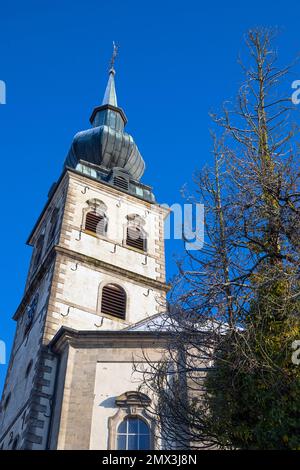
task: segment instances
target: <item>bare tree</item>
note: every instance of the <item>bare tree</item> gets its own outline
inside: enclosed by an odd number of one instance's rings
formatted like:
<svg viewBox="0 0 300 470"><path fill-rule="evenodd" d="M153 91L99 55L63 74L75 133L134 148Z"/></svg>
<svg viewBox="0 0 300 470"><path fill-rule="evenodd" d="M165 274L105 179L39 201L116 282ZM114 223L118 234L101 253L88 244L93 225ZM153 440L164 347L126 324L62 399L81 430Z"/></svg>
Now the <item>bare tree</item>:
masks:
<svg viewBox="0 0 300 470"><path fill-rule="evenodd" d="M224 106L222 116L212 115L213 120L222 131L220 137L213 135L214 167L201 170L195 177L196 190L193 200L205 204L205 244L202 250L186 252L184 260L178 264L179 276L174 282L171 303L173 307L165 314L164 330L168 332L170 340L160 364L149 363L144 373L144 384L152 389L157 397L153 409L168 446L204 448L217 446L227 448L298 448L300 444L300 370L291 360L291 345L294 339L300 339L300 295L299 278L300 192L299 151L297 143L298 128L292 123L291 114L293 108L289 97L282 96L282 85L288 76L289 67L277 68L277 55L273 50L274 31L265 29L256 29L248 33L246 41L249 53L246 64L242 64L245 81L239 91L235 105Z"/></svg>

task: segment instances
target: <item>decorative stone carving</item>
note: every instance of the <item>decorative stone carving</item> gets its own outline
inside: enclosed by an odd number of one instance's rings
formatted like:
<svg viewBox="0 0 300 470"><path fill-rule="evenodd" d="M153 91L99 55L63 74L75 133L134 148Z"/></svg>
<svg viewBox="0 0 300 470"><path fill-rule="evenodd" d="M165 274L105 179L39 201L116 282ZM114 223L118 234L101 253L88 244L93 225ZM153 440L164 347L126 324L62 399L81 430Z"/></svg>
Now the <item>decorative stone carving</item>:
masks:
<svg viewBox="0 0 300 470"><path fill-rule="evenodd" d="M117 430L119 425L125 418L132 417L136 417L142 419L148 424L150 431L150 437L151 449L155 449L156 445L155 434L155 422L146 409L151 403L151 399L147 395L137 391L128 391L115 398L115 403L119 408L115 415L108 419L108 425L109 430L108 437L108 450L115 450L117 446L116 439L117 441Z"/></svg>

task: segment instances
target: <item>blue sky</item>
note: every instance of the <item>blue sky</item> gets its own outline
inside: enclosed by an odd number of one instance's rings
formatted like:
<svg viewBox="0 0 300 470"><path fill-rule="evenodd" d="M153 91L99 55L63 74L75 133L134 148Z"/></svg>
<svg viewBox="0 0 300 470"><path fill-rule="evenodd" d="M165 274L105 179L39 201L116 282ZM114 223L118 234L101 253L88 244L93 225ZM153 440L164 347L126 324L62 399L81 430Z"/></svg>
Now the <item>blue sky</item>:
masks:
<svg viewBox="0 0 300 470"><path fill-rule="evenodd" d="M7 105L0 105L0 132L2 223L1 236L2 259L0 270L2 294L0 298L0 339L6 342L8 353L13 340L14 324L11 318L22 296L31 250L25 245L25 241L46 200L48 189L60 174L63 162L74 134L90 125L88 120L93 107L101 102L107 78L107 71L113 39L120 45L116 79L119 104L123 107L129 120L127 130L133 135L148 166L142 181L153 186L158 200L170 204L181 201L180 188L186 183L192 186L192 173L210 160L209 111L218 109L224 100L233 98L242 79L237 60L238 53L243 50L243 35L248 28L259 25L280 27L283 31L278 41L278 48L282 62L289 62L300 52L299 16L300 10L299 1L266 0L201 2L197 1L113 1L34 1L2 2L0 9L0 80L5 80L7 87ZM172 254L181 252L181 242L168 242L166 251L169 277L176 271ZM298 63L290 80L300 79L300 67ZM6 368L0 364L0 391L2 387Z"/></svg>

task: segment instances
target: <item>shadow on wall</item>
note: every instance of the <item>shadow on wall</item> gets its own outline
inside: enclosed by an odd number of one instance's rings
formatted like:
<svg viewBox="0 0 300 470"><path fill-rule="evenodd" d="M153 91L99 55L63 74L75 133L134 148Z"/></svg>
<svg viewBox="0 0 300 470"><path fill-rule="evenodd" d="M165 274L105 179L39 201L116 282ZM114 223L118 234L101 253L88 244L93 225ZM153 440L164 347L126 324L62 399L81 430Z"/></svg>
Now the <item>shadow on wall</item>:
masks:
<svg viewBox="0 0 300 470"><path fill-rule="evenodd" d="M115 408L116 406L115 402L116 398L117 397L110 397L99 403L99 406L106 408Z"/></svg>

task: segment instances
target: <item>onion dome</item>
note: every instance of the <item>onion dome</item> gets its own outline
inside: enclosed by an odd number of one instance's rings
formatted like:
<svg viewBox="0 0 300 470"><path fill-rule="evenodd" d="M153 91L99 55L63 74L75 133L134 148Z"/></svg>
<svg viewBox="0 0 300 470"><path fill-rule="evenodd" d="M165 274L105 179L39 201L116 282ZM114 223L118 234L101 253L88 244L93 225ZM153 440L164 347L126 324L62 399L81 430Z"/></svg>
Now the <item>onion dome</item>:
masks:
<svg viewBox="0 0 300 470"><path fill-rule="evenodd" d="M75 168L80 161L87 162L101 167L107 170L118 168L122 170L135 180L139 180L142 176L145 170L145 163L131 135L123 131L127 121L124 111L117 104L117 99L115 85L115 71L112 65L109 71L109 77L102 104L93 110L90 120L92 126L90 129L79 132L74 136L73 141L65 162L65 166Z"/></svg>

